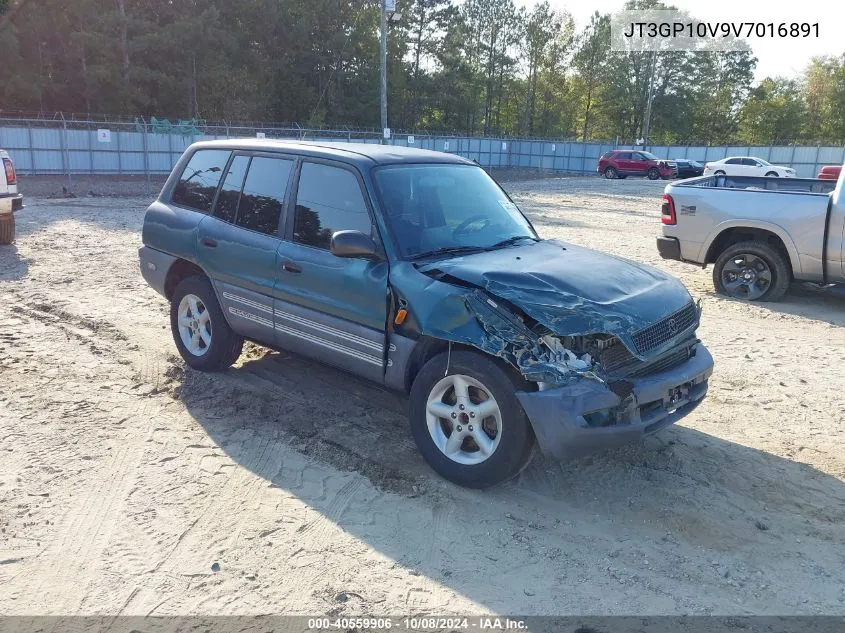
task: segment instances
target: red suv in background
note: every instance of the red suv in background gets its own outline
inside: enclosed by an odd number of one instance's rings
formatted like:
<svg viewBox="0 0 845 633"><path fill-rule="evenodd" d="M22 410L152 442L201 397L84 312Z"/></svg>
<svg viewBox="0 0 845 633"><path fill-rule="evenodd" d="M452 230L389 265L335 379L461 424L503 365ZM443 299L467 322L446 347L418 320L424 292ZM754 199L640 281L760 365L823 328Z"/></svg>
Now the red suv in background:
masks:
<svg viewBox="0 0 845 633"><path fill-rule="evenodd" d="M832 165L830 166L823 166L817 175L817 179L828 180L838 180L841 170L841 166L837 165Z"/></svg>
<svg viewBox="0 0 845 633"><path fill-rule="evenodd" d="M599 160L597 171L602 174L608 179L618 178L623 179L630 175L645 176L652 180L656 180L660 178L669 179L677 176L678 172L677 164L673 161L661 159L647 151L629 150L612 150L602 155Z"/></svg>

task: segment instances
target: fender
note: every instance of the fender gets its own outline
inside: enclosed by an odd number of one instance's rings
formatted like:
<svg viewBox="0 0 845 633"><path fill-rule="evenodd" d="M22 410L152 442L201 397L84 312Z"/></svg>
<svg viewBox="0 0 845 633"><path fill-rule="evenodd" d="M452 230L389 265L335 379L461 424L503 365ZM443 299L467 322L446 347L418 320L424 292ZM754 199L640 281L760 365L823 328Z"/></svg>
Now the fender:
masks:
<svg viewBox="0 0 845 633"><path fill-rule="evenodd" d="M697 259L706 265L706 256L711 246L724 231L735 228L756 229L766 230L778 236L786 247L792 269L794 275L799 275L802 271L799 255L794 243L788 232L777 224L753 219L736 219L722 222L715 227L707 237L700 248Z"/></svg>

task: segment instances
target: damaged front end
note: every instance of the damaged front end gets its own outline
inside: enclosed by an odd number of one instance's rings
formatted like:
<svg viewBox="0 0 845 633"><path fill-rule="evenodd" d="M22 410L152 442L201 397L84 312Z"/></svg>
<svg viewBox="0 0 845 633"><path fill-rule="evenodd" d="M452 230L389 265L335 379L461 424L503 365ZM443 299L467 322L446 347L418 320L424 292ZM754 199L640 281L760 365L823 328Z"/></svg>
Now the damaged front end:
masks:
<svg viewBox="0 0 845 633"><path fill-rule="evenodd" d="M669 316L630 332L624 337L634 349L629 349L620 336L605 332L554 332L516 306L484 290L464 284L461 293L451 293L435 306L424 333L443 340L470 345L502 359L519 371L523 378L537 387L516 394L531 422L543 452L561 459L628 442L672 424L697 406L706 393L707 379L712 371L712 357L695 337L701 308L691 302Z"/></svg>
<svg viewBox="0 0 845 633"><path fill-rule="evenodd" d="M539 391L568 384L574 380L586 379L609 385L614 392L622 394L629 390L626 379L666 370L693 357L698 340L693 336L699 320L700 307L691 304L683 310L693 312L694 317L667 329L668 340L657 339L657 352L644 359L628 349L617 336L606 333L556 333L501 300L497 301L484 291L475 289L468 291L464 298L467 310L477 322L485 336L471 341L462 340L486 352L502 358L518 370L527 381L537 383ZM445 331L441 335L450 336ZM632 338L637 339L636 331Z"/></svg>

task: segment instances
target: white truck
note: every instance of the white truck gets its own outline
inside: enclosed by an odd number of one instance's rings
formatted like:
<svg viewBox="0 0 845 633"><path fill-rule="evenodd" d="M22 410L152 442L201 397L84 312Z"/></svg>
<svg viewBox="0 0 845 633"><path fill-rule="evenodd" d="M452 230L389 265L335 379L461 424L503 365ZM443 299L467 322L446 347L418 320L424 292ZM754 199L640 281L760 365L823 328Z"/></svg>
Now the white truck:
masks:
<svg viewBox="0 0 845 633"><path fill-rule="evenodd" d="M13 162L7 152L0 148L0 161L4 165L0 175L0 245L13 243L15 235L15 222L14 213L23 208L23 196L18 193L16 173Z"/></svg>
<svg viewBox="0 0 845 633"><path fill-rule="evenodd" d="M845 283L845 200L842 196L844 171L836 182L812 179L732 176L721 175L700 177L669 184L665 189L662 208L662 236L657 239L658 251L663 258L682 261L703 266L714 264L713 279L717 292L745 300L777 301L785 294L792 280L830 284Z"/></svg>

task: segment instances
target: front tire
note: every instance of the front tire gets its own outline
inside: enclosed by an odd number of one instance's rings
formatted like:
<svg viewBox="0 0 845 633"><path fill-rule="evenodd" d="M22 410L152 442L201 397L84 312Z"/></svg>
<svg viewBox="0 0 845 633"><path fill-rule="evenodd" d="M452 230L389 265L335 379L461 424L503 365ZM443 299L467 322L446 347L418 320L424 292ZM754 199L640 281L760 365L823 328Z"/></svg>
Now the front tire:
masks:
<svg viewBox="0 0 845 633"><path fill-rule="evenodd" d="M787 291L791 280L790 264L784 255L772 246L762 242L749 241L735 244L727 248L717 259L714 266L713 277L715 287L718 292L738 299L752 301L779 301Z"/></svg>
<svg viewBox="0 0 845 633"><path fill-rule="evenodd" d="M770 171L765 174L766 177L778 177L779 175L778 173L774 171Z"/></svg>
<svg viewBox="0 0 845 633"><path fill-rule="evenodd" d="M244 340L231 329L224 317L211 284L206 277L192 276L184 279L177 285L171 300L171 328L174 340L181 356L190 367L203 371L221 371L232 365L241 354Z"/></svg>
<svg viewBox="0 0 845 633"><path fill-rule="evenodd" d="M515 394L520 385L491 359L480 353L460 350L439 354L426 363L414 380L409 401L409 416L412 435L423 457L438 474L456 484L473 488L485 488L505 481L519 474L532 459L535 440L533 430Z"/></svg>
<svg viewBox="0 0 845 633"><path fill-rule="evenodd" d="M618 174L617 170L611 166L607 166L603 173L606 179L615 179Z"/></svg>
<svg viewBox="0 0 845 633"><path fill-rule="evenodd" d="M4 245L13 244L15 237L15 219L14 214L0 215L0 245Z"/></svg>
<svg viewBox="0 0 845 633"><path fill-rule="evenodd" d="M658 169L654 167L653 167L648 170L647 175L649 180L657 180L660 178L660 174Z"/></svg>

